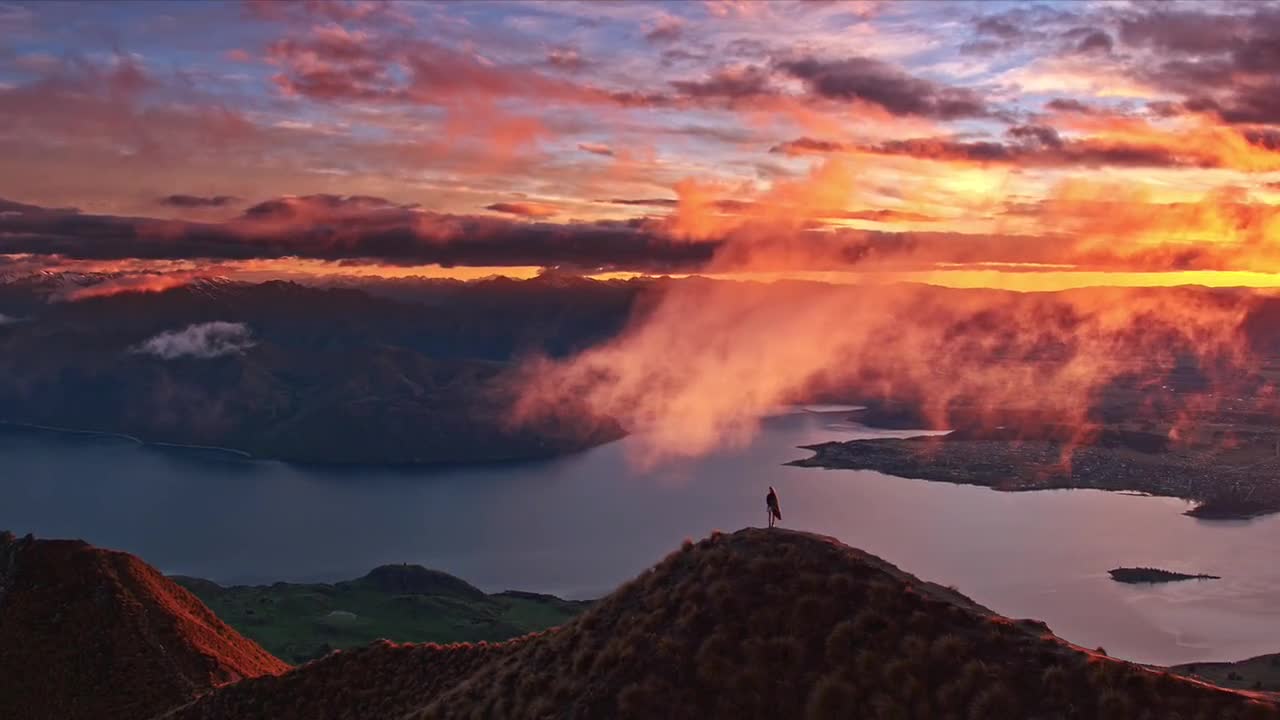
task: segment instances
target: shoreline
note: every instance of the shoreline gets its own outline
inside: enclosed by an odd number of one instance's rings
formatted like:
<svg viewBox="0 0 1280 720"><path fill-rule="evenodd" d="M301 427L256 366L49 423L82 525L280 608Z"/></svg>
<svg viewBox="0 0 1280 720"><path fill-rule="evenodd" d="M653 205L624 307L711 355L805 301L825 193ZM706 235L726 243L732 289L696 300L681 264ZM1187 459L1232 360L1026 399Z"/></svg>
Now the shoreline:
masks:
<svg viewBox="0 0 1280 720"><path fill-rule="evenodd" d="M415 460L372 462L331 462L293 459L268 455L257 455L241 449L218 446L148 440L125 433L62 427L0 419L0 433L12 433L25 432L46 434L52 436L71 436L94 437L127 442L144 449L152 449L222 453L234 456L239 460L262 463L278 463L310 470L340 474L365 470L444 471L461 468L500 467L516 464L550 462L578 454L627 438L626 433L601 442L565 452L477 461L433 461Z"/></svg>
<svg viewBox="0 0 1280 720"><path fill-rule="evenodd" d="M151 447L167 449L210 451L231 454L245 459L256 460L261 459L244 450L217 446L145 440L129 434L116 432L62 427L0 419L0 430L9 431L26 431L62 435L75 435L127 441L141 447Z"/></svg>

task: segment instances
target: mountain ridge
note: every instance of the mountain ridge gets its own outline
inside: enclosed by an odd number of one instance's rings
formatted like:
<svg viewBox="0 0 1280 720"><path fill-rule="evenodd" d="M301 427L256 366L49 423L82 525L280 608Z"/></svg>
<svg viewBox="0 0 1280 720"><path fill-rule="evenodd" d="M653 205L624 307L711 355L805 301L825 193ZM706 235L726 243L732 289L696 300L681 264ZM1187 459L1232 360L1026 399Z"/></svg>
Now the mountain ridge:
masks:
<svg viewBox="0 0 1280 720"><path fill-rule="evenodd" d="M130 554L96 548L77 540L39 540L0 532L0 678L0 717L34 720L144 717L189 699L216 686L253 676L283 673L289 667L224 623L193 595Z"/></svg>

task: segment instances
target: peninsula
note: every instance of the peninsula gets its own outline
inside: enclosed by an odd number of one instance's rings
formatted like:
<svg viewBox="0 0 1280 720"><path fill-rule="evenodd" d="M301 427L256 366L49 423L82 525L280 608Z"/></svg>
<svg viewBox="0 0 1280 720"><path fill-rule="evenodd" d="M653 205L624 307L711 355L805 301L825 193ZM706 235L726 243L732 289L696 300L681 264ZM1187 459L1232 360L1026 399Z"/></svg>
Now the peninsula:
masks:
<svg viewBox="0 0 1280 720"><path fill-rule="evenodd" d="M1245 519L1280 511L1280 456L1275 455L1276 432L1236 433L1231 442L1172 444L1165 434L1115 428L1103 429L1081 439L1071 427L1044 425L1031 427L957 430L947 435L901 439L867 439L800 446L814 452L814 456L787 463L794 466L873 470L901 477L983 486L1002 491L1023 491L1057 489L1100 489L1181 498L1197 504L1184 514L1202 519Z"/></svg>

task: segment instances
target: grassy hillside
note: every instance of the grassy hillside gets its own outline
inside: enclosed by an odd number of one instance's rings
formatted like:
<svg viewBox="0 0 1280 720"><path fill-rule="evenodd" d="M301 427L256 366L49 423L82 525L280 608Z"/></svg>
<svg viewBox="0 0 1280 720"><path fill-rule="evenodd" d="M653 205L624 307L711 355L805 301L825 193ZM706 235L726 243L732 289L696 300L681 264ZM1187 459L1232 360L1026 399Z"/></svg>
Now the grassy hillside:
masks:
<svg viewBox="0 0 1280 720"><path fill-rule="evenodd" d="M219 617L275 655L297 664L322 656L335 649L353 648L381 639L409 642L501 641L563 623L587 608L589 603L562 600L553 596L514 592L489 595L453 576L412 565L381 566L358 580L328 584L300 584L278 583L268 586L223 587L206 580L182 577L172 578L199 597Z"/></svg>
<svg viewBox="0 0 1280 720"><path fill-rule="evenodd" d="M284 672L288 666L230 628L189 593L132 555L95 548L79 541L19 539L8 533L0 533L0 718L19 720L98 720L118 718L144 718L185 701L213 687L247 677Z"/></svg>
<svg viewBox="0 0 1280 720"><path fill-rule="evenodd" d="M880 559L826 538L789 531L752 529L690 543L562 627L508 642L446 646L380 644L328 656L281 676L252 679L216 691L164 716L176 720L252 717L325 719L378 717L595 718L912 718L967 719L1062 718L1223 720L1280 717L1270 695L1229 690L1093 653L1058 639L1040 622L1004 618L955 592L918 579Z"/></svg>

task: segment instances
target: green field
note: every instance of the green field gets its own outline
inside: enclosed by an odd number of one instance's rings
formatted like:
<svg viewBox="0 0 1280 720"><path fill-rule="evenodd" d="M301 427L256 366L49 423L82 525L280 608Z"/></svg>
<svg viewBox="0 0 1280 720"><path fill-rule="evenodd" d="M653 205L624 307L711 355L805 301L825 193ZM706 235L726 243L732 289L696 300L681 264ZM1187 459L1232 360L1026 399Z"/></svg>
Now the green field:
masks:
<svg viewBox="0 0 1280 720"><path fill-rule="evenodd" d="M326 654L332 650L364 645L379 638L400 642L498 641L559 625L585 609L590 603L564 600L552 596L517 592L487 594L454 576L413 565L390 565L377 568L360 579L332 584L304 584L278 583L268 586L240 586L224 587L203 579L176 576L174 580L195 594L224 621L281 659L297 664Z"/></svg>

